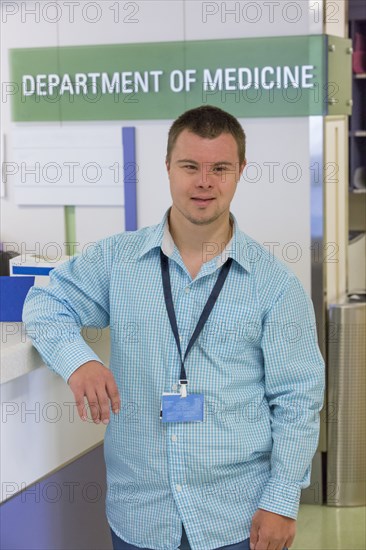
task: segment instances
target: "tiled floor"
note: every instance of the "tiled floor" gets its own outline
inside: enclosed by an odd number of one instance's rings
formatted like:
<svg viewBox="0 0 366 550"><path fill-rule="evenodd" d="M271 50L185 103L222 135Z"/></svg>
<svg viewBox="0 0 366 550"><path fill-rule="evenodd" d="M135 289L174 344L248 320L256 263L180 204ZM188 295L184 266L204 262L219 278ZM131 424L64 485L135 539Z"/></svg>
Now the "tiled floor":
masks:
<svg viewBox="0 0 366 550"><path fill-rule="evenodd" d="M297 524L297 534L291 550L366 550L366 507L339 508L302 504L300 507Z"/></svg>

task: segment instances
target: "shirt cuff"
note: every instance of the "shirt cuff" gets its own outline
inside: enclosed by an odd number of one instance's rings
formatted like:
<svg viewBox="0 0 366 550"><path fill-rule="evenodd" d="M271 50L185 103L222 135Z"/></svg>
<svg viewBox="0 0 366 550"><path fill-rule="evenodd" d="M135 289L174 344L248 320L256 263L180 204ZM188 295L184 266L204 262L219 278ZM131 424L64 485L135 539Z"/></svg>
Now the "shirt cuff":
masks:
<svg viewBox="0 0 366 550"><path fill-rule="evenodd" d="M267 483L262 494L258 507L265 510L288 517L295 519L297 519L301 494L301 488L299 483L288 483L271 478Z"/></svg>
<svg viewBox="0 0 366 550"><path fill-rule="evenodd" d="M97 361L102 364L103 363L98 356L85 342L81 337L81 341L70 343L58 350L56 360L52 365L52 369L55 371L67 382L70 377L80 366L89 361Z"/></svg>

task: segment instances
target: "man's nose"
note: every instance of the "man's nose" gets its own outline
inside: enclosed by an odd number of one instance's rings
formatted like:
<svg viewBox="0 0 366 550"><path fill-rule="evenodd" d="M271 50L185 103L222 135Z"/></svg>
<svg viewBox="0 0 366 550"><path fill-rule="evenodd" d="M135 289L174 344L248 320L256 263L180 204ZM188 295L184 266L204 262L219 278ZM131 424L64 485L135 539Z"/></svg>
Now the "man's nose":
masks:
<svg viewBox="0 0 366 550"><path fill-rule="evenodd" d="M200 177L198 179L198 185L203 187L212 187L214 183L214 175L212 171L212 164L210 163L202 163L201 169L199 175L200 173Z"/></svg>

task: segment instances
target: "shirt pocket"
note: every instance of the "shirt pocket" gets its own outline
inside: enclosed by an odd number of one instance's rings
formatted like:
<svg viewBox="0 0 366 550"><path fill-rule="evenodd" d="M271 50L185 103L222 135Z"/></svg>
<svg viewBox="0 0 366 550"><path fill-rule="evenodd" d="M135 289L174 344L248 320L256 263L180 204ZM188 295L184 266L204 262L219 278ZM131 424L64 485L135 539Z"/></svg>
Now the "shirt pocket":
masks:
<svg viewBox="0 0 366 550"><path fill-rule="evenodd" d="M249 312L240 311L237 307L229 314L223 315L223 312L217 311L207 322L201 333L200 340L202 347L219 358L225 360L230 360L243 359L245 355L257 350L260 345L261 337L261 324L257 317Z"/></svg>

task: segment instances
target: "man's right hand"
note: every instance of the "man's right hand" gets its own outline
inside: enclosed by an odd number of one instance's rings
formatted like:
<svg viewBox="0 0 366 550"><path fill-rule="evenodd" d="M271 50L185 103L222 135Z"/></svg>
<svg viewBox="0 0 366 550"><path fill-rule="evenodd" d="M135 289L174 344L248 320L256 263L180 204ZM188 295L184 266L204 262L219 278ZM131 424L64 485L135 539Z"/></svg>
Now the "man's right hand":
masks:
<svg viewBox="0 0 366 550"><path fill-rule="evenodd" d="M88 402L92 419L97 425L101 422L108 424L110 417L110 402L112 410L116 415L120 409L120 398L117 386L114 378L110 370L97 361L88 361L82 365L72 374L68 380L68 384L73 392L79 415L82 420L87 421L87 409L83 399L86 397Z"/></svg>

